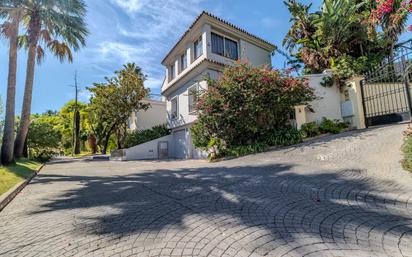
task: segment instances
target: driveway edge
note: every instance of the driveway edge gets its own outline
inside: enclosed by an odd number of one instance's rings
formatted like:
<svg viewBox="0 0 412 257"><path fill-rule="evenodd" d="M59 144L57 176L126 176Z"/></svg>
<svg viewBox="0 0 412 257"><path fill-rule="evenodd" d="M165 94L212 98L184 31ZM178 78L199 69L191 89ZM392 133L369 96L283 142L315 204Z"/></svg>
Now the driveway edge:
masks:
<svg viewBox="0 0 412 257"><path fill-rule="evenodd" d="M44 163L27 178L24 180L20 182L10 189L7 192L0 196L0 212L20 193L31 181L41 170L45 165L45 163Z"/></svg>

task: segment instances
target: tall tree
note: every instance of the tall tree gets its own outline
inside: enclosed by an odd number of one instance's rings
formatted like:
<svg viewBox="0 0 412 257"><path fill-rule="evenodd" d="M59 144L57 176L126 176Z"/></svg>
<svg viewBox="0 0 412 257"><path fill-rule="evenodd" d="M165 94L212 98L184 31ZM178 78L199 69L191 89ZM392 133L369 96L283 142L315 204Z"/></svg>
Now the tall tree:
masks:
<svg viewBox="0 0 412 257"><path fill-rule="evenodd" d="M23 2L25 11L23 19L26 30L26 34L20 38L20 44L26 47L28 51L26 78L20 125L16 137L14 153L17 158L22 157L25 142L29 128L33 86L36 58L38 63L44 58L44 45L56 56L62 61L66 59L72 63L72 50L76 51L85 45L85 39L88 33L85 21L86 10L86 6L83 0L25 0Z"/></svg>
<svg viewBox="0 0 412 257"><path fill-rule="evenodd" d="M369 69L373 64L378 62L391 53L392 48L404 26L400 25L404 20L396 22L392 21L393 28L389 29L384 25L382 30L376 26L372 26L368 20L374 7L376 6L376 0L323 0L321 9L314 12L310 12L311 6L302 4L296 0L286 0L286 4L292 16L291 21L292 25L285 38L283 44L293 57L305 65L305 72L310 73L319 73L326 69L333 69L335 77L340 81L345 79L353 75L361 73ZM398 5L405 0L391 0Z"/></svg>
<svg viewBox="0 0 412 257"><path fill-rule="evenodd" d="M106 154L110 137L117 131L121 130L123 125L126 124L130 116L133 111L146 110L150 105L141 101L141 100L149 95L150 90L144 87L145 76L137 65L128 63L123 69L115 72L116 76L112 78L106 78L106 83L99 83L88 89L92 94L90 101L91 123L92 129L97 138L97 143L101 148L102 154Z"/></svg>
<svg viewBox="0 0 412 257"><path fill-rule="evenodd" d="M1 26L1 32L9 41L9 58L8 79L7 90L6 111L4 129L1 151L1 163L5 165L12 163L14 160L13 154L14 148L13 144L14 140L15 107L16 81L17 59L19 25L22 17L22 9L20 3L22 1L14 0L0 0L0 17L6 21Z"/></svg>

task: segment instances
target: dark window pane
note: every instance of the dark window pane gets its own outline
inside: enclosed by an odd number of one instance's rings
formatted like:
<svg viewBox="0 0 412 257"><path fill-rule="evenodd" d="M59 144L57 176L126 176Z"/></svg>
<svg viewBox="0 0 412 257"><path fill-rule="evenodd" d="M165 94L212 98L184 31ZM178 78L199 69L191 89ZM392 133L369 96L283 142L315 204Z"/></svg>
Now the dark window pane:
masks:
<svg viewBox="0 0 412 257"><path fill-rule="evenodd" d="M224 41L223 37L214 33L211 33L212 49L212 53L218 54L220 55L224 55Z"/></svg>
<svg viewBox="0 0 412 257"><path fill-rule="evenodd" d="M172 119L176 119L178 115L178 111L177 98L173 98L175 99L172 99L171 104L172 105L171 116Z"/></svg>
<svg viewBox="0 0 412 257"><path fill-rule="evenodd" d="M225 56L232 59L237 60L238 58L238 51L237 42L234 41L229 39L225 38Z"/></svg>
<svg viewBox="0 0 412 257"><path fill-rule="evenodd" d="M170 66L170 80L173 80L175 77L175 65L171 65L173 66Z"/></svg>
<svg viewBox="0 0 412 257"><path fill-rule="evenodd" d="M181 70L184 71L182 70L186 69L187 65L187 57L186 53L182 55L181 58Z"/></svg>

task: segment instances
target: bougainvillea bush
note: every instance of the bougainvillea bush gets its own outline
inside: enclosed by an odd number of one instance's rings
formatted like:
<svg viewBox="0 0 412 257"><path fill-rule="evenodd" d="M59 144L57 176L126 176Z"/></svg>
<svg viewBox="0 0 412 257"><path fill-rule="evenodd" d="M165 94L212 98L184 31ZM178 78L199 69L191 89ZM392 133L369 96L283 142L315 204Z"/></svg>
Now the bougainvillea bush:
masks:
<svg viewBox="0 0 412 257"><path fill-rule="evenodd" d="M412 13L412 0L376 0L376 6L371 12L370 20L374 25L381 24L387 27L392 27L392 29L396 29L396 24L403 24L410 13ZM407 28L412 31L412 24Z"/></svg>
<svg viewBox="0 0 412 257"><path fill-rule="evenodd" d="M291 77L288 73L264 68L255 68L243 63L225 68L221 77L216 80L209 79L208 83L209 87L200 97L197 105L198 115L198 120L192 128L193 140L196 147L212 150L212 158L224 155L234 149L254 145L261 145L273 141L273 135L291 128L289 121L294 106L304 104L314 99L314 93L304 80Z"/></svg>

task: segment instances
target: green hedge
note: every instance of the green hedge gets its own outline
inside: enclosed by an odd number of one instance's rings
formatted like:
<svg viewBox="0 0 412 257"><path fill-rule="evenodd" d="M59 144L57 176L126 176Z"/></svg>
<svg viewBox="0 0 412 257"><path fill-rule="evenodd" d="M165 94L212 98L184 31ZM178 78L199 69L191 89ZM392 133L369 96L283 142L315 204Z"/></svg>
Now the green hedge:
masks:
<svg viewBox="0 0 412 257"><path fill-rule="evenodd" d="M164 125L159 125L152 128L152 129L136 131L130 132L126 137L125 143L125 147L128 148L141 144L154 140L158 138L166 136L170 134L170 130L165 123Z"/></svg>

